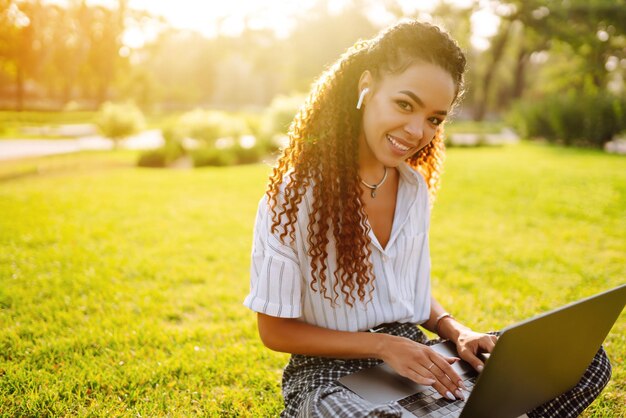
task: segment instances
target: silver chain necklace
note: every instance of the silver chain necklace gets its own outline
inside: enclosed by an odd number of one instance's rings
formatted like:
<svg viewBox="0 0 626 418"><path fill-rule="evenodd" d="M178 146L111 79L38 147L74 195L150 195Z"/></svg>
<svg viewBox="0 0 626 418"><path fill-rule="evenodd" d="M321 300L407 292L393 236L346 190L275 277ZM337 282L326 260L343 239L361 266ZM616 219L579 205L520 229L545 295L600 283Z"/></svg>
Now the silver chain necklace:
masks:
<svg viewBox="0 0 626 418"><path fill-rule="evenodd" d="M387 177L387 168L388 167L384 166L384 174L382 179L379 183L372 185L368 184L368 183L361 179L361 183L371 190L371 197L374 198L376 197L376 192L379 187L386 181Z"/></svg>

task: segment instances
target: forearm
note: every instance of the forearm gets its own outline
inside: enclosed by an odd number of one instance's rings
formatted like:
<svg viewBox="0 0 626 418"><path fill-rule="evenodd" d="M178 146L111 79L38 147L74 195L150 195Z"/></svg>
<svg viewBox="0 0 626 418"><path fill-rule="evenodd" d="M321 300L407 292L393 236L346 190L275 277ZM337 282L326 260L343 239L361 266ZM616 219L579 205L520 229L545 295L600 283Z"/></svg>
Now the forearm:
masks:
<svg viewBox="0 0 626 418"><path fill-rule="evenodd" d="M297 354L338 358L378 358L382 359L385 345L388 339L399 338L390 335L366 332L355 332L337 331L311 325L295 319L273 317L259 313L258 318L259 334L265 346L275 351Z"/></svg>
<svg viewBox="0 0 626 418"><path fill-rule="evenodd" d="M460 387L460 378L451 366L459 358L445 357L426 346L407 338L381 333L336 331L307 324L293 318L278 318L258 313L259 333L264 344L272 350L290 353L325 357L354 359L359 358L377 358L384 361L401 375L419 384L432 386L441 395L451 400L464 399Z"/></svg>
<svg viewBox="0 0 626 418"><path fill-rule="evenodd" d="M468 331L469 329L454 318L450 317L445 317L437 322L437 318L441 315L446 312L442 306L435 298L431 296L431 307L429 320L421 326L423 326L430 331L437 333L441 338L450 340L456 343L460 335L464 331Z"/></svg>

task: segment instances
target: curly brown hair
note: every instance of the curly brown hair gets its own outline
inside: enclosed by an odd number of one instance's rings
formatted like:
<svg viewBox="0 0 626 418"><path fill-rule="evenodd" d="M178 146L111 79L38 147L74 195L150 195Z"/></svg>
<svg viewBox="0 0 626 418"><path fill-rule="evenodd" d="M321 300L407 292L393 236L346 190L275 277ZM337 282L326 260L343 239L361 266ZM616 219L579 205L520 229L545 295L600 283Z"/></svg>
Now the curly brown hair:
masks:
<svg viewBox="0 0 626 418"><path fill-rule="evenodd" d="M436 26L416 21L400 22L370 40L359 41L319 78L306 101L295 117L289 129L290 144L283 152L271 174L267 194L272 214L272 232L279 234L281 240L295 240L295 225L299 206L307 189L312 188L312 207L309 217L307 242L311 259L311 290L320 292L335 304L341 291L347 304L353 306L356 294L361 302L373 290L374 280L370 258L371 254L368 223L361 196L358 155L362 113L355 106L359 77L368 69L377 80L386 73L399 74L415 62L426 62L438 65L452 76L456 87L455 102L461 94L466 61L457 43ZM439 126L432 142L407 159L407 163L421 173L427 182L432 203L438 186L445 152L443 140L443 126ZM327 282L328 266L327 261L330 232L334 238L337 260L332 297L328 295Z"/></svg>

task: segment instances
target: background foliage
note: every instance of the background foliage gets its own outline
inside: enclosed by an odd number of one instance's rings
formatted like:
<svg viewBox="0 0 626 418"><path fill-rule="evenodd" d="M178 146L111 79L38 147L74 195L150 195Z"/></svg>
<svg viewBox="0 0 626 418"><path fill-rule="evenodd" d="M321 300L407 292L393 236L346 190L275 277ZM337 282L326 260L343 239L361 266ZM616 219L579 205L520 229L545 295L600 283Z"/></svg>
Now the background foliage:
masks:
<svg viewBox="0 0 626 418"><path fill-rule="evenodd" d="M105 101L135 101L145 112L185 110L201 107L228 110L265 107L278 95L306 94L312 81L348 47L359 39L373 36L385 23L372 16L387 16L386 23L405 16L434 21L448 29L466 51L469 61L468 92L460 115L477 120L500 117L508 111L512 103L541 101L548 106L560 106L548 99L556 94L574 94L582 98L582 103L591 105L595 96L609 93L623 100L626 71L626 0L586 0L554 1L487 0L459 3L442 1L428 14L397 0L374 4L366 0L347 1L342 8L332 8L327 0L317 0L292 16L296 23L287 37L278 37L274 31L247 26L236 36L219 32L210 39L197 32L170 27L162 18L129 8L127 0L112 1L113 7L95 6L83 1L69 1L66 5L34 0L0 0L0 108L29 109L97 108ZM494 33L480 45L470 40L485 22L472 23L477 14L487 10L495 16ZM140 47L129 47L124 40L128 29L147 30L155 25L160 28L157 36ZM624 112L620 112L618 127L623 127Z"/></svg>

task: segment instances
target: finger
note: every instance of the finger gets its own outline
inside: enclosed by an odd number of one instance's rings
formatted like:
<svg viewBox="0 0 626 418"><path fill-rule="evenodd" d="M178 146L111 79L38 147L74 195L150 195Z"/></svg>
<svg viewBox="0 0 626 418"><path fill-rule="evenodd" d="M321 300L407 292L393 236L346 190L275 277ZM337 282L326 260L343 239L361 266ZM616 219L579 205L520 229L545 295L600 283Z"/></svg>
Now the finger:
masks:
<svg viewBox="0 0 626 418"><path fill-rule="evenodd" d="M463 382L461 378L451 366L450 364L454 364L456 361L460 361L460 359L453 357L442 357L433 359L433 361L437 366L448 378L454 385L454 389L458 389L460 385L459 382ZM452 362L448 359L453 359L454 361Z"/></svg>
<svg viewBox="0 0 626 418"><path fill-rule="evenodd" d="M445 398L450 401L454 401L458 398L463 400L463 398L456 396L446 387L439 382L436 382L432 387L444 398ZM462 396L462 394L459 390L459 394Z"/></svg>
<svg viewBox="0 0 626 418"><path fill-rule="evenodd" d="M437 359L429 368L428 370L441 386L445 388L445 391L440 391L440 394L450 399L449 393L460 399L464 398L459 386L460 378L448 364L441 359Z"/></svg>
<svg viewBox="0 0 626 418"><path fill-rule="evenodd" d="M453 364L460 361L462 360L458 357L444 357L444 358L449 364ZM467 390L467 388L462 379L457 382L457 386L464 390Z"/></svg>
<svg viewBox="0 0 626 418"><path fill-rule="evenodd" d="M427 386L431 386L435 384L436 380L432 378L424 376L415 370L409 369L406 374L405 376L416 383Z"/></svg>
<svg viewBox="0 0 626 418"><path fill-rule="evenodd" d="M496 336L489 336L483 340L482 341L481 348L482 348L487 352L492 352L494 348L497 341L497 338L493 338Z"/></svg>
<svg viewBox="0 0 626 418"><path fill-rule="evenodd" d="M464 360L472 366L476 371L480 373L484 368L484 363L473 353L469 350L465 350L461 356Z"/></svg>
<svg viewBox="0 0 626 418"><path fill-rule="evenodd" d="M492 344L490 349L489 352L493 351L493 349L498 340L498 336L493 335L489 336L491 337L490 340Z"/></svg>

